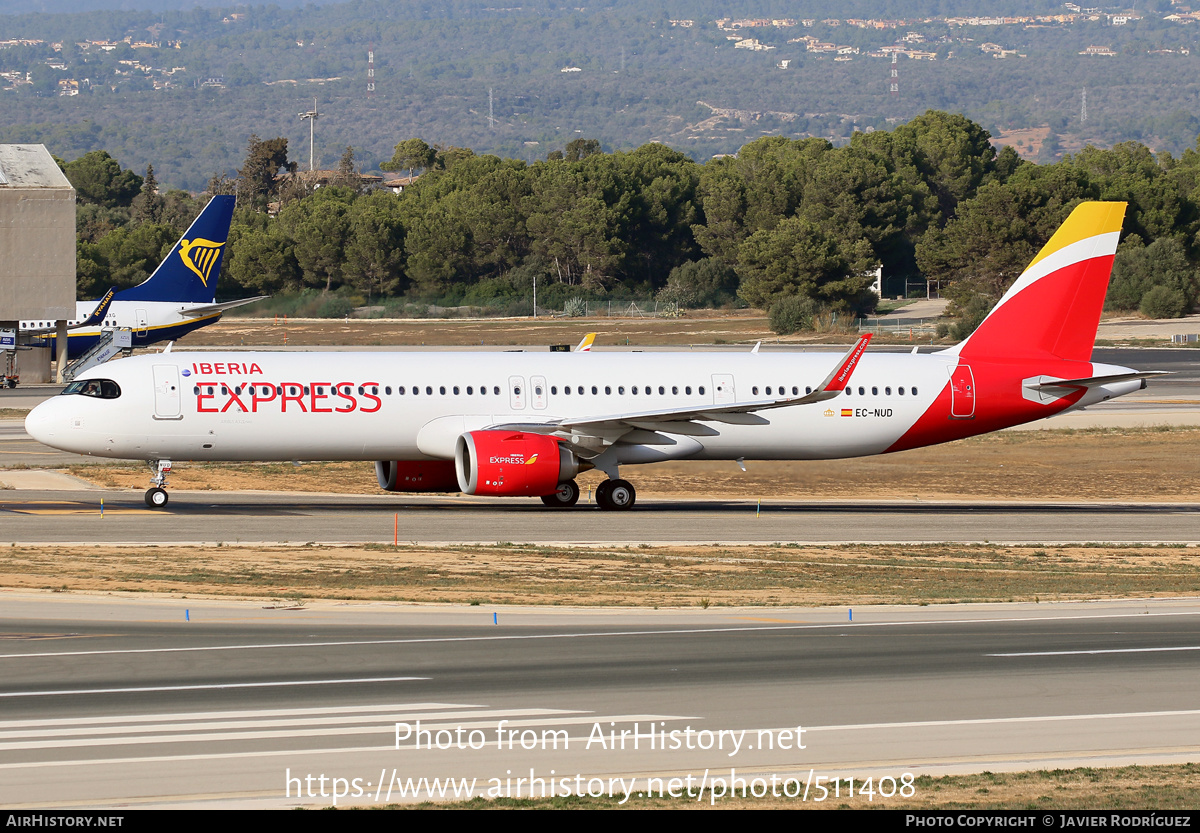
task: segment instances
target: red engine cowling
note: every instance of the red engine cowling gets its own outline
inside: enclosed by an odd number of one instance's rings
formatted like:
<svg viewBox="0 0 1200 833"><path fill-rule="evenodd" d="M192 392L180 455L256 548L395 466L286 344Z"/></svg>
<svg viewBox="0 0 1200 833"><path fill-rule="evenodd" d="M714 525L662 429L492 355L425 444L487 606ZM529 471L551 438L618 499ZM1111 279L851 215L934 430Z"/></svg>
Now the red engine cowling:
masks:
<svg viewBox="0 0 1200 833"><path fill-rule="evenodd" d="M392 492L458 492L459 488L453 460L428 460L426 461L379 461L375 464L378 483L382 489Z"/></svg>
<svg viewBox="0 0 1200 833"><path fill-rule="evenodd" d="M591 466L580 462L576 456L556 439L545 435L511 431L492 430L471 432L461 435L456 443L455 466L459 489L467 495L501 496L540 496L554 493L560 483L571 480L582 470Z"/></svg>

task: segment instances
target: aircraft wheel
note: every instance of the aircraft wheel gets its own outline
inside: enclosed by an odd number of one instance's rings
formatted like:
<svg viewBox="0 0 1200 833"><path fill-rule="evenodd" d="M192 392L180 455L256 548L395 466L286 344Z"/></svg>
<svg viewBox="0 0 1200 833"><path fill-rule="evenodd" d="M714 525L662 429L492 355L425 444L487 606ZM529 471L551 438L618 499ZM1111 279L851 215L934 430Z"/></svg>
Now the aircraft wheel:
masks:
<svg viewBox="0 0 1200 833"><path fill-rule="evenodd" d="M573 506L578 502L580 495L579 486L572 480L559 484L555 492L551 494L541 496L542 502L547 506L555 508L567 508Z"/></svg>
<svg viewBox="0 0 1200 833"><path fill-rule="evenodd" d="M162 508L167 505L169 498L168 493L163 489L158 487L154 487L146 491L144 498L146 505L151 508Z"/></svg>
<svg viewBox="0 0 1200 833"><path fill-rule="evenodd" d="M632 484L627 481L619 479L611 481L606 481L600 485L607 488L598 488L596 495L597 501L603 509L620 511L632 508L636 500L636 492Z"/></svg>
<svg viewBox="0 0 1200 833"><path fill-rule="evenodd" d="M604 509L610 508L608 505L608 494L614 481L610 480L605 480L598 484L594 492L594 498L597 505Z"/></svg>

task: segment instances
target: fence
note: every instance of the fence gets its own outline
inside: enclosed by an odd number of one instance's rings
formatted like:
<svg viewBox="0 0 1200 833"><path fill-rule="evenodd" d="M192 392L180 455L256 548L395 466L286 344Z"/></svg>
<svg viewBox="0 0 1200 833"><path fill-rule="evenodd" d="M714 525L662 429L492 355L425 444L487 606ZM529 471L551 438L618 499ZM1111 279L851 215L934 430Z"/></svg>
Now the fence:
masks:
<svg viewBox="0 0 1200 833"><path fill-rule="evenodd" d="M861 333L870 332L878 334L913 335L929 335L935 333L939 318L926 318L881 317L877 318L863 318L857 319L858 331Z"/></svg>

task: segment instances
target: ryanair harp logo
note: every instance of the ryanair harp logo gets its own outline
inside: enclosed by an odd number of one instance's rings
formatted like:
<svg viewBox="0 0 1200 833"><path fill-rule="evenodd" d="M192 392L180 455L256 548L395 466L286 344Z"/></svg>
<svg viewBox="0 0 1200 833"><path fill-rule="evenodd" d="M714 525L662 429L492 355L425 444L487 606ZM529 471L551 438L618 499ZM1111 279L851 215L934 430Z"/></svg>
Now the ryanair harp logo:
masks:
<svg viewBox="0 0 1200 833"><path fill-rule="evenodd" d="M185 266L199 277L205 286L218 259L225 242L216 242L201 238L197 238L190 241L186 239L180 241L180 256Z"/></svg>

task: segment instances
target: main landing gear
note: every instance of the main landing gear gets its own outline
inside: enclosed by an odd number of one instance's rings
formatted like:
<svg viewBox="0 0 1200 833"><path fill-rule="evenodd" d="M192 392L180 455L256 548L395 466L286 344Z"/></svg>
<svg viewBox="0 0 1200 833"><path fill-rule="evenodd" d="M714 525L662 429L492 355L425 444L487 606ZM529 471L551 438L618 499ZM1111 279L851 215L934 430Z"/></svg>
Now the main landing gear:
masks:
<svg viewBox="0 0 1200 833"><path fill-rule="evenodd" d="M559 484L554 493L541 496L542 502L547 506L554 508L567 508L573 506L578 502L580 495L580 487L572 480Z"/></svg>
<svg viewBox="0 0 1200 833"><path fill-rule="evenodd" d="M152 480L155 485L146 492L144 498L145 502L148 507L156 509L166 507L169 497L165 488L167 484L167 475L171 472L171 460L151 460L147 462L151 469L156 472Z"/></svg>
<svg viewBox="0 0 1200 833"><path fill-rule="evenodd" d="M636 492L632 484L622 479L602 481L595 490L595 502L604 510L628 510L635 504ZM580 496L580 489L573 479L560 484L554 493L541 496L542 503L553 508L567 508L576 505Z"/></svg>
<svg viewBox="0 0 1200 833"><path fill-rule="evenodd" d="M631 509L636 501L636 492L632 484L622 479L603 481L597 488L595 494L596 503L603 509L616 511Z"/></svg>

